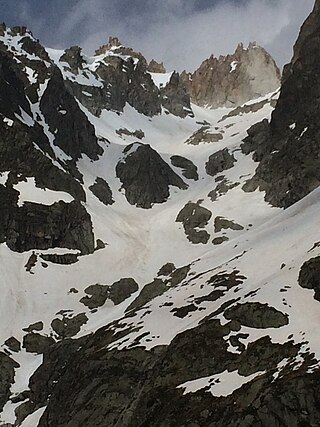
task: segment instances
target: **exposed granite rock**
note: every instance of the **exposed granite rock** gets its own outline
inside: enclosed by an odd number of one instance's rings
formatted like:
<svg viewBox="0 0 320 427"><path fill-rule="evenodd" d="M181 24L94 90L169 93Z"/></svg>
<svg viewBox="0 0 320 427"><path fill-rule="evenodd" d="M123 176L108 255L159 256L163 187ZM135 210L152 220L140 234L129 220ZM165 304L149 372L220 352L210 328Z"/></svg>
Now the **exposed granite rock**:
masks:
<svg viewBox="0 0 320 427"><path fill-rule="evenodd" d="M109 295L109 286L107 285L95 284L96 285L91 285L85 289L85 293L90 296L86 296L82 298L81 298L80 302L86 306L91 309L95 309L104 305Z"/></svg>
<svg viewBox="0 0 320 427"><path fill-rule="evenodd" d="M109 36L109 40L107 44L100 46L100 48L95 51L95 55L97 56L105 54L105 53L113 48L116 48L122 46L121 42L119 41L118 37Z"/></svg>
<svg viewBox="0 0 320 427"><path fill-rule="evenodd" d="M143 131L141 129L133 131L129 131L129 130L125 128L121 128L117 130L116 129L116 133L120 136L124 135L128 136L132 136L136 138L141 140L142 139L146 136L145 135Z"/></svg>
<svg viewBox="0 0 320 427"><path fill-rule="evenodd" d="M188 159L181 156L175 155L170 157L171 162L173 166L177 167L182 169L182 174L185 178L190 179L197 181L199 177L197 170L198 169L191 160Z"/></svg>
<svg viewBox="0 0 320 427"><path fill-rule="evenodd" d="M62 62L66 62L69 66L71 68L69 68L72 73L77 75L79 73L79 69L81 70L83 67L83 63L85 63L84 59L81 53L82 49L78 46L73 46L68 49L66 49L64 54L61 56L60 61Z"/></svg>
<svg viewBox="0 0 320 427"><path fill-rule="evenodd" d="M220 245L225 242L229 240L229 238L225 236L221 236L221 237L214 238L212 241L213 245Z"/></svg>
<svg viewBox="0 0 320 427"><path fill-rule="evenodd" d="M218 121L220 123L228 118L250 113L254 113L260 110L265 106L269 104L273 109L276 105L277 101L277 99L269 98L270 99L265 99L261 101L255 102L251 102L248 104L246 104L239 106L231 111L226 115L222 117L222 119Z"/></svg>
<svg viewBox="0 0 320 427"><path fill-rule="evenodd" d="M106 243L104 243L101 239L97 239L96 244L95 251L103 249L106 247Z"/></svg>
<svg viewBox="0 0 320 427"><path fill-rule="evenodd" d="M233 55L221 56L217 59L213 55L202 63L198 69L192 74L183 73L183 78L191 96L192 101L198 105L203 106L210 106L211 108L224 107L233 107L238 106L252 99L257 98L274 91L280 86L280 72L273 59L265 50L254 43L250 43L246 49L240 43Z"/></svg>
<svg viewBox="0 0 320 427"><path fill-rule="evenodd" d="M220 197L223 195L224 195L234 188L235 188L241 184L237 182L233 183L230 183L227 179L223 179L222 181L217 184L216 188L209 193L208 196L211 200L211 201L215 201Z"/></svg>
<svg viewBox="0 0 320 427"><path fill-rule="evenodd" d="M252 191L258 188L266 193L265 200L275 206L286 208L301 199L320 185L320 151L319 147L320 129L318 117L319 110L317 101L320 96L320 76L318 72L320 61L318 53L320 46L319 32L320 26L320 4L317 0L313 11L303 25L294 48L294 55L292 61L284 68L280 95L270 123L269 130L263 129L260 134L255 135L254 139L258 142L257 158L261 158L261 162L258 167L255 175L246 188ZM264 150L259 148L264 145Z"/></svg>
<svg viewBox="0 0 320 427"><path fill-rule="evenodd" d="M183 281L187 276L190 269L189 265L178 268L176 268L171 264L167 264L159 270L158 276L166 275L166 279L155 278L151 283L145 285L141 290L137 297L130 305L126 310L126 312L130 312L132 310L137 310L144 306L155 298L161 295L166 292L170 288L175 287Z"/></svg>
<svg viewBox="0 0 320 427"><path fill-rule="evenodd" d="M311 420L316 426L320 418L318 390L320 377L318 371L306 374L307 369L315 362L311 355L306 357L305 362L294 371L290 365L283 368L279 377L274 378L279 362L288 360L293 364L300 347L290 342L283 345L272 343L269 337L264 337L250 344L238 354L229 351L226 337L234 330L228 325L222 326L219 320L215 319L188 330L176 336L168 346L161 346L147 351L140 347L120 351L107 349L108 345L117 337L104 328L93 335L74 342L67 340L64 346L57 344L50 354L45 354L45 362L30 380L31 398L36 405L47 403L47 408L39 423L40 427L60 427L68 425L103 425L131 427L151 426L212 426L223 427L227 425L249 427L253 425L266 426L288 425L299 427L298 420ZM256 373L257 377L228 395L217 397L208 392L214 383L196 392L183 394L184 389L177 387L186 382L222 373L235 370L244 377Z"/></svg>
<svg viewBox="0 0 320 427"><path fill-rule="evenodd" d="M315 292L314 298L319 301L320 301L320 256L312 258L304 263L301 268L299 274L298 281L300 286L307 289L313 289Z"/></svg>
<svg viewBox="0 0 320 427"><path fill-rule="evenodd" d="M208 175L213 176L225 170L231 169L236 161L236 160L232 154L230 154L228 149L224 148L223 150L220 150L210 156L208 161L205 166L206 171Z"/></svg>
<svg viewBox="0 0 320 427"><path fill-rule="evenodd" d="M162 103L163 107L173 114L182 118L184 118L189 115L189 116L193 117L193 114L190 103L190 97L187 92L185 85L180 78L179 73L173 72L170 79L169 83L165 87L160 90L162 98Z"/></svg>
<svg viewBox="0 0 320 427"><path fill-rule="evenodd" d="M115 202L114 201L112 197L112 192L109 185L103 178L97 177L94 184L89 187L89 188L92 192L102 203L106 205L106 206L111 205Z"/></svg>
<svg viewBox="0 0 320 427"><path fill-rule="evenodd" d="M132 310L136 310L144 306L144 305L152 300L158 296L162 295L162 294L168 290L168 288L164 281L160 279L156 278L150 283L145 285L138 296L129 306L126 310L126 312L128 312Z"/></svg>
<svg viewBox="0 0 320 427"><path fill-rule="evenodd" d="M121 303L131 296L131 295L139 290L139 286L133 278L123 278L118 281L112 284L110 288L110 298L116 306L117 305Z"/></svg>
<svg viewBox="0 0 320 427"><path fill-rule="evenodd" d="M72 337L76 335L80 331L82 326L89 320L85 313L81 313L77 315L72 317L63 316L63 319L56 318L51 322L51 326L53 330L57 335L59 339L63 339Z"/></svg>
<svg viewBox="0 0 320 427"><path fill-rule="evenodd" d="M28 332L39 331L43 330L43 328L44 326L42 321L40 321L29 325L27 328L23 328L23 331Z"/></svg>
<svg viewBox="0 0 320 427"><path fill-rule="evenodd" d="M50 337L41 335L37 333L32 332L30 333L29 333L23 337L23 347L27 352L32 353L42 354L47 352L49 351L51 346L55 343L54 339Z"/></svg>
<svg viewBox="0 0 320 427"><path fill-rule="evenodd" d="M38 258L34 251L33 251L24 267L25 267L27 272L31 272L32 268L36 265L37 259Z"/></svg>
<svg viewBox="0 0 320 427"><path fill-rule="evenodd" d="M250 127L247 131L248 136L244 139L241 145L241 149L244 154L248 154L253 152L253 160L258 162L262 160L266 153L267 155L269 151L268 141L270 137L270 132L269 123L267 119L265 119L257 123Z"/></svg>
<svg viewBox="0 0 320 427"><path fill-rule="evenodd" d="M21 343L14 337L9 337L4 343L9 349L10 350L14 352L19 352L21 349Z"/></svg>
<svg viewBox="0 0 320 427"><path fill-rule="evenodd" d="M123 152L125 157L116 165L116 174L122 183L122 187L125 191L125 195L129 203L138 207L145 208L151 208L154 203L162 203L166 201L170 195L169 190L170 185L183 189L189 188L184 182L168 165L155 150L148 145L144 145L140 143L134 143L126 147Z"/></svg>
<svg viewBox="0 0 320 427"><path fill-rule="evenodd" d="M200 207L200 202L196 203L188 202L179 213L176 219L176 222L181 222L183 225L186 234L188 238L192 243L197 244L201 243L205 244L210 240L210 235L204 228L209 222L212 216L211 211L201 206Z"/></svg>
<svg viewBox="0 0 320 427"><path fill-rule="evenodd" d="M215 133L209 132L211 126L205 125L200 128L200 129L193 133L193 134L186 142L186 144L194 145L198 145L201 143L213 143L218 142L223 139L223 137L222 133L218 132Z"/></svg>
<svg viewBox="0 0 320 427"><path fill-rule="evenodd" d="M40 131L38 127L31 129L17 121L11 127L0 121L0 171L2 172L10 170L9 178L16 183L24 177L34 177L36 186L56 191L63 191L68 193L78 200L85 201L85 193L79 181L68 170L64 171L60 168L54 165L50 159L33 145L36 143L40 149L54 158L54 156L50 150L50 146L46 137ZM23 177L17 180L17 176Z"/></svg>
<svg viewBox="0 0 320 427"><path fill-rule="evenodd" d="M82 298L80 301L91 309L95 309L104 305L108 298L115 304L113 305L118 305L124 301L131 296L131 295L139 290L139 286L133 278L123 278L116 282L111 285L104 285L98 284L92 285L85 289L85 293L89 295Z"/></svg>
<svg viewBox="0 0 320 427"><path fill-rule="evenodd" d="M10 396L10 390L11 386L14 382L15 373L15 369L19 368L21 366L17 362L10 358L6 353L0 352L0 412L8 400Z"/></svg>
<svg viewBox="0 0 320 427"><path fill-rule="evenodd" d="M94 239L90 217L83 206L79 203L75 201L67 203L61 201L50 206L38 204L26 201L22 207L13 209L6 225L6 239L8 247L12 250L20 252L26 251L32 249L41 249L43 250L55 247L60 247L72 249L78 249L83 254L88 254L94 252Z"/></svg>
<svg viewBox="0 0 320 427"><path fill-rule="evenodd" d="M224 229L229 229L237 231L240 231L244 229L244 227L243 226L225 218L219 216L215 218L214 223L214 229L215 233L217 233Z"/></svg>
<svg viewBox="0 0 320 427"><path fill-rule="evenodd" d="M27 36L23 38L18 42L21 46L23 50L24 50L31 55L35 55L39 57L41 59L48 62L49 63L51 63L51 59L50 59L48 54L45 49L40 43L29 36Z"/></svg>
<svg viewBox="0 0 320 427"><path fill-rule="evenodd" d="M62 76L59 70L55 69L51 78L48 83L40 102L40 106L41 110L45 116L51 132L55 134L54 144L61 148L66 154L72 157L72 159L77 160L81 157L82 153L94 160L97 160L99 155L103 153L102 149L98 144L93 125L88 120L86 116L79 107L75 99L68 92L64 84Z"/></svg>
<svg viewBox="0 0 320 427"><path fill-rule="evenodd" d="M159 63L153 59L152 59L149 64L147 70L152 73L166 73L166 70L164 65L163 62Z"/></svg>
<svg viewBox="0 0 320 427"><path fill-rule="evenodd" d="M174 264L172 263L167 263L161 267L157 274L157 276L167 276L171 275L171 274L176 268Z"/></svg>
<svg viewBox="0 0 320 427"><path fill-rule="evenodd" d="M247 327L260 329L277 328L287 325L289 321L288 315L281 312L272 307L267 304L263 304L256 302L246 302L248 303L238 304L233 306L227 309L224 313L224 317L229 320L237 321L242 325Z"/></svg>
<svg viewBox="0 0 320 427"><path fill-rule="evenodd" d="M61 58L67 61L76 76L80 67L84 77L88 77L88 73L99 80L100 85L94 86L80 84L68 78L66 85L70 93L74 95L93 114L99 116L103 109L118 111L122 111L127 102L139 112L148 116L160 115L163 107L172 114L182 117L193 115L190 105L190 99L185 86L178 73L173 73L169 83L163 88L159 89L154 83L150 74L150 67L156 66L154 61L149 65L142 54L122 45L117 38L110 38L108 44L102 46L96 51L96 55L105 55L99 62L95 71L91 70L89 62L84 64L80 51L69 52ZM162 66L158 64L157 68L163 70Z"/></svg>

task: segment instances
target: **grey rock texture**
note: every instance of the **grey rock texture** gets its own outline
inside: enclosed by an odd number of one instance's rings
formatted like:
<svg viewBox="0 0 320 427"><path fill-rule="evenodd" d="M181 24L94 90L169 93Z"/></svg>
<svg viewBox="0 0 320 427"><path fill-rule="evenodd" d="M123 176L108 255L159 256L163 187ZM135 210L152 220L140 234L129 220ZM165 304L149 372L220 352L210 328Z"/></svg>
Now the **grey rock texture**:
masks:
<svg viewBox="0 0 320 427"><path fill-rule="evenodd" d="M287 325L289 321L288 315L284 314L276 309L265 304L257 303L246 303L242 304L238 304L227 309L224 313L224 317L229 320L237 321L242 325L253 328L261 329L276 328Z"/></svg>
<svg viewBox="0 0 320 427"><path fill-rule="evenodd" d="M242 44L239 44L234 54L216 58L212 55L210 58L205 60L193 74L184 73L182 77L187 87L193 102L198 105L203 106L208 106L212 108L223 107L235 107L241 105L249 100L254 99L274 91L280 86L280 71L272 58L265 50L254 43L250 43L248 48L244 48Z"/></svg>
<svg viewBox="0 0 320 427"><path fill-rule="evenodd" d="M53 338L36 333L32 332L30 333L29 333L23 337L23 347L27 352L31 353L42 354L48 352L51 346L54 345L55 341Z"/></svg>
<svg viewBox="0 0 320 427"><path fill-rule="evenodd" d="M154 203L162 203L166 201L170 195L169 190L169 186L171 185L184 190L188 188L187 184L177 175L161 157L158 153L149 146L139 143L134 143L126 147L123 152L125 157L117 163L116 170L116 174L122 183L122 187L125 191L125 195L129 203L138 207L145 208L151 208Z"/></svg>
<svg viewBox="0 0 320 427"><path fill-rule="evenodd" d="M207 320L200 325L181 333L167 346L163 346L147 351L140 347L118 351L105 349L114 338L110 332L102 329L92 336L71 344L57 345L51 353L45 355L45 362L32 378L30 384L32 401L38 406L50 396L49 402L38 426L55 427L70 425L115 426L120 425L126 427L186 425L199 426L276 426L281 425L298 427L301 417L316 425L320 419L318 403L319 372L305 374L312 361L312 357L296 370L284 368L280 377L273 379L277 364L285 358L292 359L297 355L300 347L290 342L283 345L272 343L267 335L250 344L238 354L229 352L225 338L228 334L237 333L238 325L230 323L222 326L218 320ZM204 389L195 393L183 394L184 389L176 386L196 378L222 373L227 369L230 373L236 370L243 376L263 372L253 380L244 385L229 396L216 398Z"/></svg>
<svg viewBox="0 0 320 427"><path fill-rule="evenodd" d="M46 116L50 131L55 132L55 137L54 144L61 148L64 152L75 160L80 159L82 152L94 160L98 160L98 156L104 152L98 144L93 125L88 120L86 116L80 109L75 100L66 89L60 71L56 70L53 74L41 99L40 106L41 110Z"/></svg>
<svg viewBox="0 0 320 427"><path fill-rule="evenodd" d="M256 157L262 161L256 171L256 173L246 189L253 190L259 187L261 191L266 191L265 199L273 205L286 208L302 198L320 185L319 169L320 147L319 143L320 131L318 116L319 112L320 78L318 71L320 62L318 52L320 48L319 32L320 28L320 2L316 1L314 10L302 26L299 36L294 48L294 55L291 62L285 67L282 80L282 85L278 102L272 116L269 128L264 124L260 131L256 128L249 137L245 149L251 144Z"/></svg>
<svg viewBox="0 0 320 427"><path fill-rule="evenodd" d="M166 70L164 65L163 62L159 63L153 59L152 59L149 64L148 67L148 71L152 73L166 73Z"/></svg>
<svg viewBox="0 0 320 427"><path fill-rule="evenodd" d="M197 181L199 178L198 171L197 173L197 168L193 163L192 161L188 159L181 156L175 155L170 157L171 163L174 166L182 169L182 174L185 178L190 179Z"/></svg>
<svg viewBox="0 0 320 427"><path fill-rule="evenodd" d="M100 86L93 87L89 85L79 84L70 79L66 82L69 92L77 98L93 114L99 116L104 109L122 112L127 102L139 112L151 117L155 115L161 114L163 108L175 115L182 117L193 114L190 105L190 97L183 82L178 73L173 73L169 83L163 88L159 89L153 82L150 72L165 72L163 65L152 61L149 65L142 54L122 45L117 38L110 37L109 43L100 47L96 52L96 56L104 55L94 71L90 70L82 54L81 49L76 47L67 50L60 60L68 63L65 69L77 76L81 69L86 75L91 74L101 82ZM108 54L112 51L112 55Z"/></svg>
<svg viewBox="0 0 320 427"><path fill-rule="evenodd" d="M131 296L131 295L139 290L139 286L133 278L123 278L116 282L111 285L103 285L99 284L91 285L84 290L87 295L79 301L91 309L95 309L100 307L104 305L109 298L114 304L114 305L118 305L124 301Z"/></svg>
<svg viewBox="0 0 320 427"><path fill-rule="evenodd" d="M210 240L210 235L204 228L209 222L212 216L212 212L206 208L200 206L200 202L196 203L188 202L182 209L179 213L176 219L176 222L180 222L183 224L184 230L188 238L192 243L197 244L201 243L205 244Z"/></svg>
<svg viewBox="0 0 320 427"><path fill-rule="evenodd" d="M77 315L69 317L63 315L62 319L56 318L51 322L51 326L53 330L59 339L63 339L72 337L76 335L80 330L82 326L89 320L85 313L81 313Z"/></svg>
<svg viewBox="0 0 320 427"><path fill-rule="evenodd" d="M242 225L238 224L231 220L229 220L223 217L218 216L218 217L215 218L214 223L214 231L217 233L225 229L229 229L237 231L240 231L244 229L244 228Z"/></svg>
<svg viewBox="0 0 320 427"><path fill-rule="evenodd" d="M111 205L115 202L114 201L112 197L112 192L109 185L103 178L97 177L94 184L89 187L89 188L92 192L102 203L106 205L106 206Z"/></svg>
<svg viewBox="0 0 320 427"><path fill-rule="evenodd" d="M213 143L221 141L223 137L222 133L218 132L214 132L210 131L210 126L206 125L204 125L191 136L186 142L186 144L194 145L198 145L201 143Z"/></svg>
<svg viewBox="0 0 320 427"><path fill-rule="evenodd" d="M298 282L301 287L309 289L313 289L315 292L314 298L319 301L320 301L320 256L312 258L305 262L302 266L299 273Z"/></svg>
<svg viewBox="0 0 320 427"><path fill-rule="evenodd" d="M171 75L169 83L163 88L160 91L162 98L162 106L174 115L178 116L183 118L189 115L193 117L193 114L190 103L190 97L187 92L185 85L180 77L179 73L175 72Z"/></svg>
<svg viewBox="0 0 320 427"><path fill-rule="evenodd" d="M231 155L229 151L226 147L225 149L217 151L217 152L211 155L206 163L205 168L208 175L213 176L225 170L231 169L236 161L236 160L232 154Z"/></svg>
<svg viewBox="0 0 320 427"><path fill-rule="evenodd" d="M21 252L33 249L48 249L54 247L63 247L71 249L77 249L83 254L93 253L94 249L94 239L90 217L83 206L77 202L65 203L61 201L50 206L27 202L20 208L16 207L12 208L10 215L6 224L4 224L6 231L5 239L9 248L15 251Z"/></svg>
<svg viewBox="0 0 320 427"><path fill-rule="evenodd" d="M6 354L4 352L0 352L0 410L2 410L5 404L8 400L10 396L10 388L14 381L15 371L16 368L19 368L20 365Z"/></svg>
<svg viewBox="0 0 320 427"><path fill-rule="evenodd" d="M31 249L47 249L53 247L62 247L66 245L72 249L78 248L83 253L93 252L93 235L90 217L79 201L85 201L85 193L82 187L82 177L76 166L76 162L84 153L94 160L103 152L97 141L93 128L73 97L69 94L58 68L53 64L45 50L32 36L29 32L16 29L14 33L23 33L24 37L19 40L20 47L26 54L14 56L16 51L11 51L4 43L0 42L0 94L1 102L0 113L12 122L0 121L0 172L9 172L5 185L1 185L0 190L2 202L0 210L2 219L0 227L0 242L6 242L11 249L19 252ZM19 207L17 203L19 194L12 186L29 178L34 178L36 187L69 193L76 200L69 204L57 203L48 207L29 202ZM60 148L65 153L66 161L55 155L55 146ZM26 66L33 71L36 77L31 83L26 72ZM31 104L37 104L36 109L40 106L39 114L31 111ZM48 80L45 91L39 89ZM36 60L29 59L30 55L37 55ZM49 135L48 127L53 132ZM26 119L19 119L25 115ZM27 119L28 125L24 123Z"/></svg>

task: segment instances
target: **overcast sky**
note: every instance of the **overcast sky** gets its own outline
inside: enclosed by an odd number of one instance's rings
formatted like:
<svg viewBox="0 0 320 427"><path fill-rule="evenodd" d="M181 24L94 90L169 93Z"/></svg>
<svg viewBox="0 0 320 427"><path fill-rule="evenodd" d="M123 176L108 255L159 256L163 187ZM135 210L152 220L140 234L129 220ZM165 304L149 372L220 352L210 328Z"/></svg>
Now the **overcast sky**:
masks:
<svg viewBox="0 0 320 427"><path fill-rule="evenodd" d="M312 9L315 0L0 0L2 19L10 26L26 24L45 46L62 49L76 44L82 46L85 53L90 54L108 39L109 35L118 36L122 43L142 52L149 60L153 58L164 62L168 69L187 70L192 71L206 58L212 54L216 55L232 53L239 42L256 41L271 53L280 66L289 61L292 55L292 46L297 37L300 26Z"/></svg>

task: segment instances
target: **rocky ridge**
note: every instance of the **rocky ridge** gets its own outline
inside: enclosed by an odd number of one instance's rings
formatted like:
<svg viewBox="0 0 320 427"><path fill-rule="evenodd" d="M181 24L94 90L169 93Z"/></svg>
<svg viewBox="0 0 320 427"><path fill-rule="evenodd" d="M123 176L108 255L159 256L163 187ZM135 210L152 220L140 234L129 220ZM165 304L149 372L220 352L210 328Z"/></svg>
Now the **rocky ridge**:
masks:
<svg viewBox="0 0 320 427"><path fill-rule="evenodd" d="M280 85L280 71L272 58L263 48L251 42L246 49L241 42L233 54L217 58L212 55L202 63L198 69L192 73L188 73L184 72L181 77L188 89L192 102L198 105L211 108L228 107L237 107L252 99L255 99L275 91Z"/></svg>

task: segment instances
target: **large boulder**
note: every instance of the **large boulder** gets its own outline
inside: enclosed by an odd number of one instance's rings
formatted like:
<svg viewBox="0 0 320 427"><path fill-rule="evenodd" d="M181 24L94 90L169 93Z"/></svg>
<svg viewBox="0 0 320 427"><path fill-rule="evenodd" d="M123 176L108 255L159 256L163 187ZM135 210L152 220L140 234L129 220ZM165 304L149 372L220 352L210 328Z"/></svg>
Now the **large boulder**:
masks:
<svg viewBox="0 0 320 427"><path fill-rule="evenodd" d="M189 187L184 182L170 167L161 157L159 154L148 145L137 143L127 145L123 152L123 157L118 163L116 167L116 174L122 183L122 187L125 191L125 195L129 203L138 207L145 208L151 208L153 204L166 202L170 194L169 187L174 186L180 189L186 189Z"/></svg>

